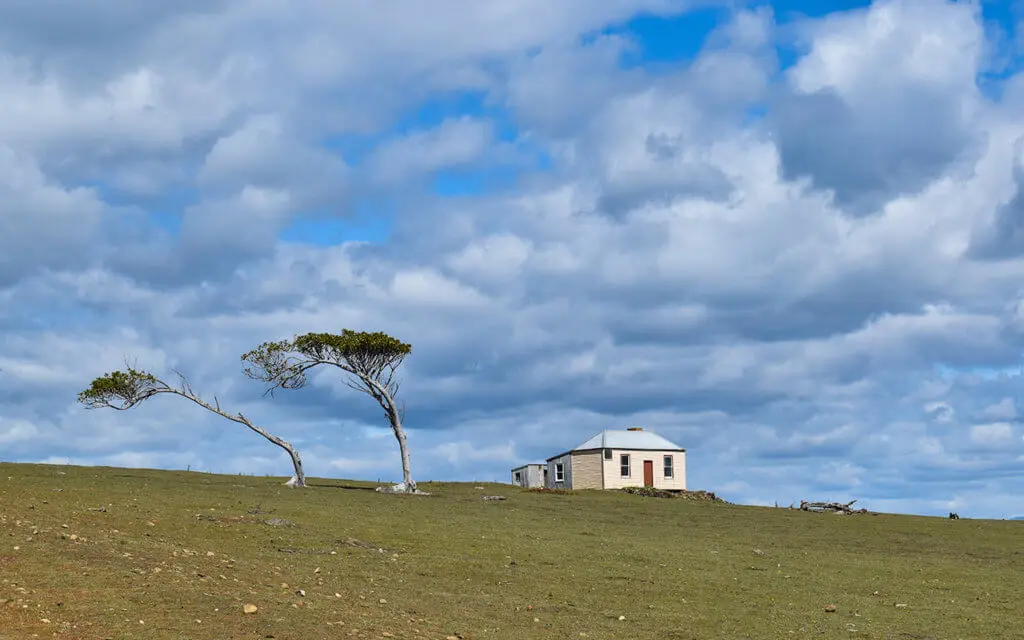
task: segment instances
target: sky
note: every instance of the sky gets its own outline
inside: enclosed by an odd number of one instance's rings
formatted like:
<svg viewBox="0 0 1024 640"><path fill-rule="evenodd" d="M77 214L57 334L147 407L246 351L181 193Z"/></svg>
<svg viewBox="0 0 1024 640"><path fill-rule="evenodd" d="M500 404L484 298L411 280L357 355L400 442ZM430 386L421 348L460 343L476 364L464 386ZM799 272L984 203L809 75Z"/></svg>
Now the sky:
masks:
<svg viewBox="0 0 1024 640"><path fill-rule="evenodd" d="M401 478L397 446L379 406L347 387L337 371L321 371L305 389L264 396L261 384L243 377L240 355L261 342L313 331L382 330L414 345L402 378L413 473L416 480L507 481L510 468L561 453L601 430L643 426L687 448L688 485L746 505L853 499L875 511L988 518L1024 516L1024 80L1022 2L613 0L420 1L214 0L144 3L127 0L7 0L0 9L0 460L289 475L287 455L243 428L174 397L158 397L129 412L83 409L74 398L92 379L129 361L162 377L183 371L197 391L295 443L311 476L395 481Z"/></svg>

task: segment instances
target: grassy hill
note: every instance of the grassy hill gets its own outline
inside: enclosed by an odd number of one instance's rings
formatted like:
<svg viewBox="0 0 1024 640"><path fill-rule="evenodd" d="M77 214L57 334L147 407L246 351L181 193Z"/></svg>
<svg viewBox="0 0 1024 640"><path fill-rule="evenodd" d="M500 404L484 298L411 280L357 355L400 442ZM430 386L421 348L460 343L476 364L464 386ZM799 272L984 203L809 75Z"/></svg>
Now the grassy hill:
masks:
<svg viewBox="0 0 1024 640"><path fill-rule="evenodd" d="M1024 526L1021 522L960 520L887 515L836 515L596 492L567 495L527 492L501 485L425 484L430 497L380 495L363 483L315 480L309 490L288 490L279 479L141 470L0 464L0 639L51 638L257 639L384 638L720 639L725 638L1022 638L1024 629ZM506 501L482 501L490 494L506 495ZM257 605L256 613L243 613L245 604Z"/></svg>

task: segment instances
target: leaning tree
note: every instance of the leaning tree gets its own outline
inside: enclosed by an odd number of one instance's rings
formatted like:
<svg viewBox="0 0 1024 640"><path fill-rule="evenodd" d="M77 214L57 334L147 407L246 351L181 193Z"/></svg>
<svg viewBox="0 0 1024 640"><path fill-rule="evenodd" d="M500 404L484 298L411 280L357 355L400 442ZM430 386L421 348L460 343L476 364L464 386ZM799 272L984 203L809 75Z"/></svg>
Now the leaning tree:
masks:
<svg viewBox="0 0 1024 640"><path fill-rule="evenodd" d="M399 385L397 371L411 350L411 346L382 332L365 332L343 329L340 334L322 333L308 333L289 340L266 342L241 357L247 364L245 375L270 385L266 392L272 394L275 389L299 389L307 384L307 371L322 365L333 366L349 374L346 382L349 387L369 395L382 407L399 445L403 474L403 482L392 488L396 491L415 492L417 487L411 475L409 450L403 425L404 409L396 402Z"/></svg>
<svg viewBox="0 0 1024 640"><path fill-rule="evenodd" d="M232 414L222 409L216 396L212 404L202 399L192 388L189 382L181 373L175 372L180 382L176 388L146 371L137 370L129 366L125 371L115 371L95 379L88 388L78 394L78 401L90 409L101 408L112 408L118 410L127 410L154 396L161 394L170 394L182 397L216 414L245 426L286 451L289 455L294 468L294 477L286 484L290 487L306 487L301 457L292 444L274 435L254 424L241 413Z"/></svg>

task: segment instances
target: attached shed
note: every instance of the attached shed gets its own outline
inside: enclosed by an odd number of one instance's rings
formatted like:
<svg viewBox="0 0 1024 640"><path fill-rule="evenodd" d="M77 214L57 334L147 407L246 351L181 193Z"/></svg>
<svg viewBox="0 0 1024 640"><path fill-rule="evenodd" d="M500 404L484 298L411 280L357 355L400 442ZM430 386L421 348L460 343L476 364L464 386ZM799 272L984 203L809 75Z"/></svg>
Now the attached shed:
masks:
<svg viewBox="0 0 1024 640"><path fill-rule="evenodd" d="M546 486L547 469L547 465L538 463L536 464L528 464L512 469L511 473L512 479L512 484L525 488L535 488Z"/></svg>
<svg viewBox="0 0 1024 640"><path fill-rule="evenodd" d="M561 489L618 489L629 487L645 486L670 491L686 490L686 450L656 433L634 427L624 430L608 430L600 432L577 447L547 460L547 487Z"/></svg>

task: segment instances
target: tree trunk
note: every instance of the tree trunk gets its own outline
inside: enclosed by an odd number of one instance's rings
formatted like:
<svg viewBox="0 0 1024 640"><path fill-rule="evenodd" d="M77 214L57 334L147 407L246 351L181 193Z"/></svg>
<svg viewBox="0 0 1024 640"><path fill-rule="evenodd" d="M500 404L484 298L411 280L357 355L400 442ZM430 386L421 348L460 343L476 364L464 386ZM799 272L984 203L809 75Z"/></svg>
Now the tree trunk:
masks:
<svg viewBox="0 0 1024 640"><path fill-rule="evenodd" d="M306 487L305 478L301 457L298 452L291 443L270 433L264 429L254 424L241 413L230 414L223 410L215 399L215 405L203 400L194 393L187 386L183 389L175 389L164 383L166 387L160 391L175 394L181 396L206 409L230 420L243 425L262 436L269 441L285 450L289 454L294 470L294 478L287 483L289 487Z"/></svg>
<svg viewBox="0 0 1024 640"><path fill-rule="evenodd" d="M291 443L273 435L245 419L245 423L249 428L258 433L274 444L284 449L290 455L294 470L293 482L288 483L292 487L305 487L306 485L304 472L301 458L298 452Z"/></svg>
<svg viewBox="0 0 1024 640"><path fill-rule="evenodd" d="M294 474L289 486L302 488L306 486L305 477L301 458L298 452L291 444L284 441L277 442L274 440L270 440L285 449L289 455L293 464Z"/></svg>
<svg viewBox="0 0 1024 640"><path fill-rule="evenodd" d="M392 425L397 440L399 444L402 463L403 475L403 482L408 492L416 492L416 484L412 477L411 472L410 457L406 439L406 435L400 421L395 421Z"/></svg>
<svg viewBox="0 0 1024 640"><path fill-rule="evenodd" d="M364 383L372 396L376 399L385 411L399 445L402 463L403 477L401 485L406 492L413 493L417 490L416 484L412 477L409 451L399 409L391 393L387 387L371 377L354 372Z"/></svg>

